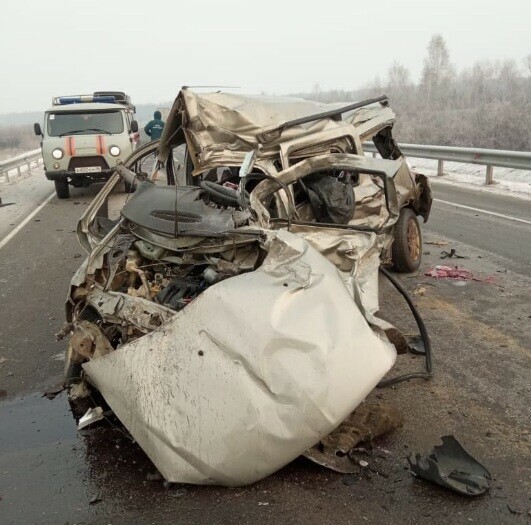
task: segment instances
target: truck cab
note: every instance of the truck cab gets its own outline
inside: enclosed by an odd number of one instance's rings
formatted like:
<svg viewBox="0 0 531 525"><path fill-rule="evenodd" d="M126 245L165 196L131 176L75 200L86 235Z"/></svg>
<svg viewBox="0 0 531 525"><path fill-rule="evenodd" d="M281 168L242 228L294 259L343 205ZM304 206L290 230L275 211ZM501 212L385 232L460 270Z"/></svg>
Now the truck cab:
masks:
<svg viewBox="0 0 531 525"><path fill-rule="evenodd" d="M78 187L87 186L94 182L105 181L110 177L112 168L127 157L134 151L139 140L138 125L134 118L135 108L131 103L130 97L123 92L111 91L100 91L89 95L63 96L53 98L51 108L45 112L43 128L38 122L34 126L35 133L42 137L41 144L46 177L54 182L58 198L64 199L69 197L69 184Z"/></svg>

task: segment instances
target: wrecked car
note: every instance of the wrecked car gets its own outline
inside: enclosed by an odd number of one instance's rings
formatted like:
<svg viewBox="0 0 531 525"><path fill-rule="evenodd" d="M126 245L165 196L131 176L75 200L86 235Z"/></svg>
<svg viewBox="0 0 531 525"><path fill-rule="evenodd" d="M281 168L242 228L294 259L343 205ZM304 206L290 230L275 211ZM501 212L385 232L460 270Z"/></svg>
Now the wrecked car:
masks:
<svg viewBox="0 0 531 525"><path fill-rule="evenodd" d="M113 175L78 222L78 236L89 255L72 279L67 302L67 323L59 337L70 334L65 373L71 401L77 405L99 394L168 481L233 486L256 482L299 456L338 427L392 368L397 354L396 329L378 317L378 270L383 260L402 272L416 269L422 253L419 217L428 218L432 199L426 177L411 172L391 134L395 116L384 97L349 105L317 103L298 99L241 96L223 93L200 94L184 88L175 100L160 142L138 149ZM366 157L363 153L363 142L373 140L383 158ZM135 193L117 195L112 191L122 181L135 187Z"/></svg>

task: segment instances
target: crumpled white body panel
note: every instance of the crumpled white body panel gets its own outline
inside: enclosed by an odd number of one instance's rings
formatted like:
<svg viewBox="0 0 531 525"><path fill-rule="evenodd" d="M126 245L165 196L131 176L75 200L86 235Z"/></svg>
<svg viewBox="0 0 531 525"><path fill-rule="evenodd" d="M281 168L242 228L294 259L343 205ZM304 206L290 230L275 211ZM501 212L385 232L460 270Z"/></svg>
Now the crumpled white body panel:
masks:
<svg viewBox="0 0 531 525"><path fill-rule="evenodd" d="M375 386L393 364L396 356L394 346L375 335L354 302L337 269L302 238L284 231L273 233L267 259L258 271L233 277L212 286L161 328L107 355L84 364L84 368L116 414L167 480L174 482L236 486L254 482L277 470L298 456L341 423Z"/></svg>

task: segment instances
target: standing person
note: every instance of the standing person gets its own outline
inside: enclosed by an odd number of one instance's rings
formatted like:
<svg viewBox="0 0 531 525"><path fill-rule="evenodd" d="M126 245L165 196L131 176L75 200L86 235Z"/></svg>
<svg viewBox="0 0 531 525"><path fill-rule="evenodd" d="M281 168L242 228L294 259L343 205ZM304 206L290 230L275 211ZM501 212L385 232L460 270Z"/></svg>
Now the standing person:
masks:
<svg viewBox="0 0 531 525"><path fill-rule="evenodd" d="M149 136L152 141L160 139L163 130L166 123L161 119L161 112L158 110L154 112L154 119L147 123L144 129L145 133Z"/></svg>

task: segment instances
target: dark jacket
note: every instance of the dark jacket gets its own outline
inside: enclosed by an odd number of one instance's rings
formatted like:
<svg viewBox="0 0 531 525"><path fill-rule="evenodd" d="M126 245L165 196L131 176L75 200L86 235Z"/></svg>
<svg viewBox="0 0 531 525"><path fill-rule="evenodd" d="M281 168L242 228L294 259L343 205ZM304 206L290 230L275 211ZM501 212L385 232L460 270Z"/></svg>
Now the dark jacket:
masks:
<svg viewBox="0 0 531 525"><path fill-rule="evenodd" d="M161 115L160 111L154 111L154 119L149 122L144 128L145 133L153 140L157 140L161 137L164 127L165 123L161 119Z"/></svg>

